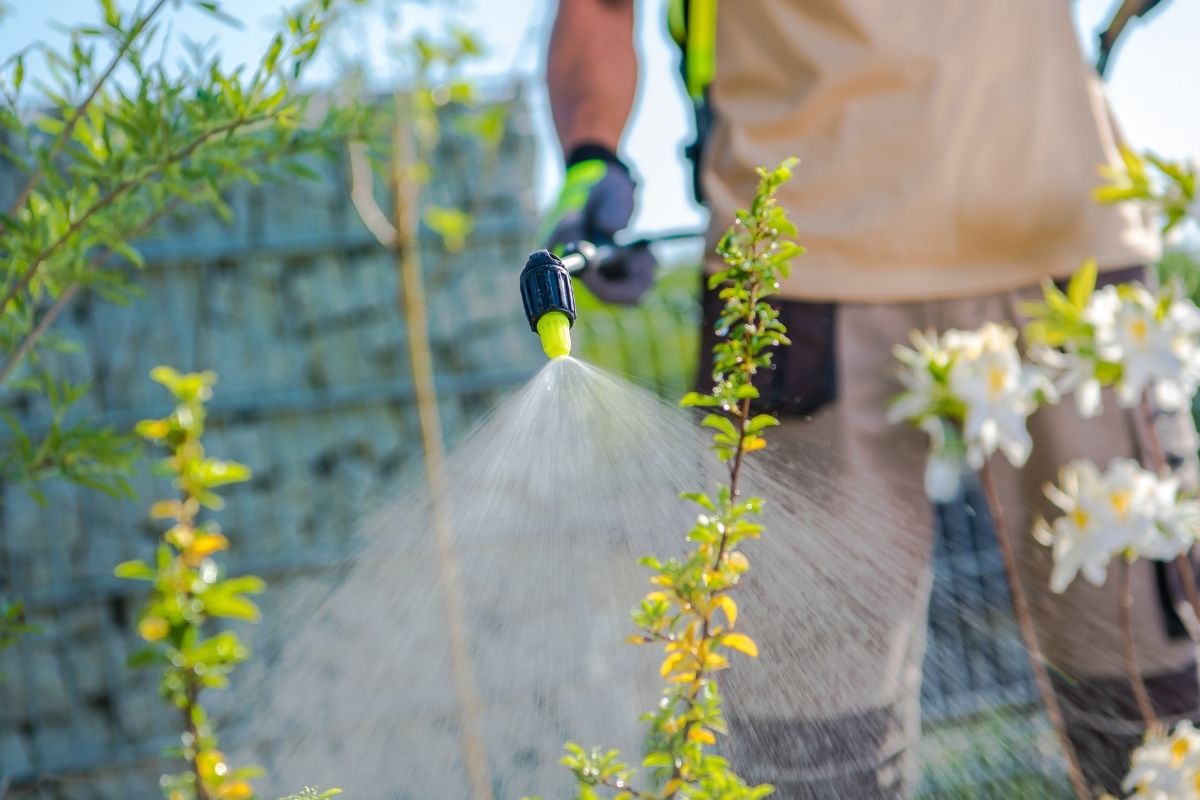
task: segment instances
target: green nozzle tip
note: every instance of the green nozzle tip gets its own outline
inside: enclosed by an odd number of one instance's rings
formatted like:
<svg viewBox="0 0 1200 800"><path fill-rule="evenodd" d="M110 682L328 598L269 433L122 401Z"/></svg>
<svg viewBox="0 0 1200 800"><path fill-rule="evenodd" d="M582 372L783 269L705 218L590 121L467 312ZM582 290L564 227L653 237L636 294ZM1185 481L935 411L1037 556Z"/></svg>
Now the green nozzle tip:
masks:
<svg viewBox="0 0 1200 800"><path fill-rule="evenodd" d="M544 314L537 322L537 330L541 340L543 349L548 357L552 360L569 356L571 349L570 320L564 313L557 311L551 311Z"/></svg>

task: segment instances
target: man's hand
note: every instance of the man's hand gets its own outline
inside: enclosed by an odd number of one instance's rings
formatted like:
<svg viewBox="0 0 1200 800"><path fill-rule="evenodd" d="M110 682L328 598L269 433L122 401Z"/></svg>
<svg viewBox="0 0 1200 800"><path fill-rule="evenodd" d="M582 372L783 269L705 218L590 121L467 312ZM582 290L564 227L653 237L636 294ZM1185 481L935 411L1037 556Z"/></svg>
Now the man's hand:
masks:
<svg viewBox="0 0 1200 800"><path fill-rule="evenodd" d="M612 154L594 145L577 148L570 158L565 181L557 202L542 226L542 237L548 249L559 251L571 242L587 241L595 244L612 244L617 233L627 226L634 210L635 183L628 169ZM648 248L639 247L624 251L624 258L601 269L589 269L582 276L584 284L604 302L627 304L636 303L653 284L656 263Z"/></svg>

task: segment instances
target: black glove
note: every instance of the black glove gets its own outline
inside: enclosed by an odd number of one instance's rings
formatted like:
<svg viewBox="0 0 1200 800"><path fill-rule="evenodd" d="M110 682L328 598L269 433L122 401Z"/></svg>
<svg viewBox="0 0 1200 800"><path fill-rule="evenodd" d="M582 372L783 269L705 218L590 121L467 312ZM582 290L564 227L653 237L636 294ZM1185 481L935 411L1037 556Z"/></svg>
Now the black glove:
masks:
<svg viewBox="0 0 1200 800"><path fill-rule="evenodd" d="M616 234L627 226L634 210L635 183L627 167L607 149L592 144L575 148L568 160L566 178L555 206L543 223L544 240L548 249L561 253L563 247L573 242L586 241L599 245L612 243ZM635 304L654 283L656 260L646 246L619 249L617 257L596 268L589 269L582 274L583 283L600 299L610 303Z"/></svg>

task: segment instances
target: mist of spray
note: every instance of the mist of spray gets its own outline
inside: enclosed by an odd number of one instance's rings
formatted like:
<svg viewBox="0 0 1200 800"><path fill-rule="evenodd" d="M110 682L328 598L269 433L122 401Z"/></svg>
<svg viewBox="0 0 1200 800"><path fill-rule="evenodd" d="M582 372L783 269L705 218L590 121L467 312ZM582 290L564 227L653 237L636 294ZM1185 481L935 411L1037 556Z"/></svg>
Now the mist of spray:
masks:
<svg viewBox="0 0 1200 800"><path fill-rule="evenodd" d="M679 555L696 508L678 499L681 491L714 490L726 477L694 415L580 361L554 360L451 453L448 508L472 696L456 681L453 643L439 584L447 566L431 535L431 500L421 480L409 481L363 516L356 555L338 570L336 580L317 580L290 595L282 623L288 643L240 700L256 722L244 737L280 783L340 786L355 800L470 797L464 754L464 727L485 745L488 780L496 798L570 796L570 777L558 763L564 740L620 748L632 764L641 761L640 718L659 699L658 650L623 643L633 630L628 613L650 587L639 557ZM740 660L722 677L735 739L788 763L798 747L844 749L838 760L852 765L870 748L798 721L859 716L904 693L920 675L918 655L881 665L873 655L883 642L920 635L931 542L928 520L896 518L893 492L922 492L918 453L908 474L884 483L849 469L835 432L796 423L771 431L771 447L747 469L745 491L767 497L764 539L746 545L752 571L738 592L743 628L759 642L761 658ZM780 763L775 775L742 775L765 781L788 775L794 764ZM812 742L787 742L780 729L802 731Z"/></svg>

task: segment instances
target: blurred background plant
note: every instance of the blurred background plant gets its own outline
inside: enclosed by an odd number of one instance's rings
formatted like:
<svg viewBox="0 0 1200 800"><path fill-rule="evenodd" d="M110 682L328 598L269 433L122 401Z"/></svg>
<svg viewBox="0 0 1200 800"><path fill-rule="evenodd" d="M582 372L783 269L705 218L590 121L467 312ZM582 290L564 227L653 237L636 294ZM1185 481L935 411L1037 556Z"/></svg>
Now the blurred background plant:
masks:
<svg viewBox="0 0 1200 800"><path fill-rule="evenodd" d="M1177 281L1186 295L1195 302L1200 300L1200 263L1195 236L1197 225L1200 221L1200 201L1197 197L1198 168L1194 162L1166 159L1148 151L1140 153L1126 146L1121 146L1122 168L1106 168L1101 173L1104 181L1094 192L1095 199L1102 203L1114 203L1130 200L1140 203L1160 221L1166 251L1156 267L1161 282Z"/></svg>
<svg viewBox="0 0 1200 800"><path fill-rule="evenodd" d="M250 469L243 464L208 457L203 444L207 404L217 377L212 372L181 374L168 367L157 367L151 377L169 391L177 405L167 417L139 422L137 434L168 452L156 470L171 478L179 496L157 501L150 507L150 517L170 523L156 551L153 565L141 560L126 561L114 569L119 578L151 582L150 592L138 615L137 631L147 645L130 658L131 667L159 667L163 671L158 693L183 716L180 744L166 753L187 763L185 772L162 776L161 787L168 800L252 800L256 793L248 780L262 773L256 766L232 768L218 745L218 737L200 696L206 689L227 688L232 669L250 657L249 649L233 629L208 635L213 622L220 620L259 622L260 610L246 595L259 594L266 588L262 579L254 575L228 576L212 557L231 545L217 521L197 519L202 509L220 510L224 505L217 488L250 480ZM321 793L308 789L297 797L319 799L333 796L338 790Z"/></svg>
<svg viewBox="0 0 1200 800"><path fill-rule="evenodd" d="M266 585L254 575L227 577L212 556L228 548L230 543L216 521L197 521L202 509L219 510L224 504L215 489L250 479L250 469L242 464L207 457L203 443L205 406L217 377L212 373L182 375L167 367L158 367L151 376L171 393L177 406L166 418L140 421L137 433L169 453L157 466L157 471L170 477L179 496L154 502L149 515L170 525L157 549L153 565L141 560L126 561L115 568L117 577L151 582L150 593L137 617L137 632L147 644L129 660L132 667L156 666L163 671L158 693L182 715L181 745L168 753L188 763L185 773L163 776L162 787L169 800L247 800L254 795L248 779L259 773L255 767L230 768L218 746L218 738L200 698L203 690L227 687L232 669L249 657L249 650L234 630L208 635L211 620L224 619L258 622L260 610L246 595L261 593Z"/></svg>
<svg viewBox="0 0 1200 800"><path fill-rule="evenodd" d="M29 625L24 620L24 606L22 601L10 599L0 601L0 650L12 646L22 634L36 632L36 626ZM4 675L0 675L1 681Z"/></svg>
<svg viewBox="0 0 1200 800"><path fill-rule="evenodd" d="M76 346L51 330L64 309L80 291L93 292L112 302L127 302L138 293L129 271L113 268L116 260L139 266L143 260L132 244L164 216L187 206L209 207L225 218L232 214L221 193L234 182L268 180L284 171L300 169L295 157L327 150L348 121L345 115L330 112L313 127L307 126L307 99L291 90L317 52L333 10L333 0L313 0L290 11L260 61L251 68L225 68L198 43L184 41L190 60L180 69L169 68L160 49L170 43L168 0L123 13L113 0L100 0L98 21L69 28L69 47L62 51L37 43L9 57L0 84L0 126L7 135L1 153L10 164L22 165L17 192L0 220L0 250L4 257L4 286L0 302L0 384L50 408L52 423L42 435L33 439L10 414L5 419L12 435L1 461L5 479L33 483L60 476L109 493L130 494L126 479L137 450L124 434L67 416L88 388L46 367L42 353ZM40 58L50 79L37 81L35 102L26 94L26 63ZM186 4L233 23L218 1L191 0Z"/></svg>

